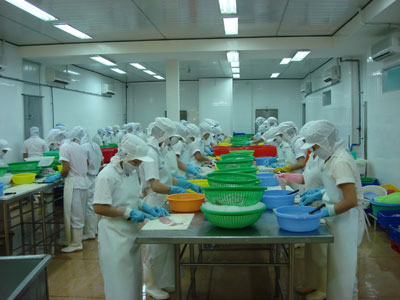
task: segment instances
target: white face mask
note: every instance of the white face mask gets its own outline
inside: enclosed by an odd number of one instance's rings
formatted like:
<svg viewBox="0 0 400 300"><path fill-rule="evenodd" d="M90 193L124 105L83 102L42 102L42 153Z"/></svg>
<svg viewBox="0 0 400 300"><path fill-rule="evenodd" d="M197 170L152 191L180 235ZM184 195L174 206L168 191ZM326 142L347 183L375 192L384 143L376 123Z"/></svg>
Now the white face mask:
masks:
<svg viewBox="0 0 400 300"><path fill-rule="evenodd" d="M320 148L313 151L318 157L325 161L326 160L331 156L331 152L327 150L322 147L320 147Z"/></svg>
<svg viewBox="0 0 400 300"><path fill-rule="evenodd" d="M280 136L276 136L273 140L273 142L277 144L279 146L280 145L282 141L282 137Z"/></svg>
<svg viewBox="0 0 400 300"><path fill-rule="evenodd" d="M123 165L123 169L126 175L130 175L135 172L138 168L138 167L133 165L128 162L124 161L122 167Z"/></svg>

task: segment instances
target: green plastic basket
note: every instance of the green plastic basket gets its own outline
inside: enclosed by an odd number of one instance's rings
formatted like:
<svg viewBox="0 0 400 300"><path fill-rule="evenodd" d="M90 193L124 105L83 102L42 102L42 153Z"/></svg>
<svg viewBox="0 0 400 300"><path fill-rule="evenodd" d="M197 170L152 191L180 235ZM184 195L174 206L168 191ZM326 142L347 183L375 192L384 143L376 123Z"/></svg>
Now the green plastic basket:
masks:
<svg viewBox="0 0 400 300"><path fill-rule="evenodd" d="M229 172L244 173L249 174L256 175L258 171L258 168L254 167L251 167L247 168L243 168L227 169L217 170L213 172Z"/></svg>
<svg viewBox="0 0 400 300"><path fill-rule="evenodd" d="M218 205L248 206L254 205L261 201L265 190L267 189L266 187L254 186L242 186L238 187L204 187L203 190L205 193L207 199L210 203Z"/></svg>
<svg viewBox="0 0 400 300"><path fill-rule="evenodd" d="M9 169L12 174L23 173L27 173L27 171L30 171L38 169L38 167L39 161L29 161L27 162L19 162L9 163L8 165Z"/></svg>
<svg viewBox="0 0 400 300"><path fill-rule="evenodd" d="M244 168L248 168L252 166L254 159L250 157L249 158L239 157L237 158L227 159L219 161L216 161L216 163L219 169L225 169Z"/></svg>
<svg viewBox="0 0 400 300"><path fill-rule="evenodd" d="M207 210L202 206L201 208L207 220L214 225L219 227L231 229L235 229L244 228L253 225L260 218L262 214L266 207L260 209L242 212L223 212Z"/></svg>
<svg viewBox="0 0 400 300"><path fill-rule="evenodd" d="M106 144L108 145L103 145L99 147L101 148L114 148L118 147L118 144Z"/></svg>
<svg viewBox="0 0 400 300"><path fill-rule="evenodd" d="M255 158L251 155L243 154L222 154L221 157L222 160L230 159L243 158L249 158L249 157L254 159Z"/></svg>
<svg viewBox="0 0 400 300"><path fill-rule="evenodd" d="M253 156L255 151L253 150L234 150L230 151L230 154L237 155L246 155Z"/></svg>
<svg viewBox="0 0 400 300"><path fill-rule="evenodd" d="M31 173L35 173L37 176L41 171L41 169L39 168L35 168L37 169L25 170L16 170L12 171L10 170L11 173L14 174Z"/></svg>
<svg viewBox="0 0 400 300"><path fill-rule="evenodd" d="M8 168L9 167L0 167L0 177L4 176L7 172Z"/></svg>
<svg viewBox="0 0 400 300"><path fill-rule="evenodd" d="M210 186L257 186L262 182L255 175L236 172L214 172L206 175L206 177Z"/></svg>
<svg viewBox="0 0 400 300"><path fill-rule="evenodd" d="M48 152L44 152L43 155L46 156L54 156L58 158L59 158L59 151L46 151Z"/></svg>

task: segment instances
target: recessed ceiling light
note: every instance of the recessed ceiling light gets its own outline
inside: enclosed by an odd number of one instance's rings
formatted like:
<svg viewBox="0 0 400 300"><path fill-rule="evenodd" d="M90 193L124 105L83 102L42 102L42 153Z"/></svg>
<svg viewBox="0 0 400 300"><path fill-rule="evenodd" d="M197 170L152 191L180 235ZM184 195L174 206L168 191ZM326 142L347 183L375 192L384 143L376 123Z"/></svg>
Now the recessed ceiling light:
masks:
<svg viewBox="0 0 400 300"><path fill-rule="evenodd" d="M272 73L270 77L271 78L276 78L281 74L279 73Z"/></svg>
<svg viewBox="0 0 400 300"><path fill-rule="evenodd" d="M240 74L233 74L233 78L237 78L236 79L240 78Z"/></svg>
<svg viewBox="0 0 400 300"><path fill-rule="evenodd" d="M80 75L80 73L70 70L65 70L62 72L67 73L73 75Z"/></svg>
<svg viewBox="0 0 400 300"><path fill-rule="evenodd" d="M69 25L65 24L56 24L58 25L54 25L54 27L58 27L57 28L74 36L81 39L92 39L92 37L76 29Z"/></svg>
<svg viewBox="0 0 400 300"><path fill-rule="evenodd" d="M236 0L219 0L219 2L220 10L221 14L235 14L237 13L236 4Z"/></svg>
<svg viewBox="0 0 400 300"><path fill-rule="evenodd" d="M239 62L239 55L238 51L231 51L227 52L227 58L230 63L235 62Z"/></svg>
<svg viewBox="0 0 400 300"><path fill-rule="evenodd" d="M238 61L234 61L232 62L231 63L231 67L239 67L239 65L240 65Z"/></svg>
<svg viewBox="0 0 400 300"><path fill-rule="evenodd" d="M90 57L91 59L108 66L115 66L117 65L113 62L101 56L92 56Z"/></svg>
<svg viewBox="0 0 400 300"><path fill-rule="evenodd" d="M44 21L53 21L58 20L58 19L44 11L40 9L28 2L23 0L6 0L6 1L15 6L27 12L40 19Z"/></svg>
<svg viewBox="0 0 400 300"><path fill-rule="evenodd" d="M157 74L155 73L150 70L144 70L144 72L148 74L153 76Z"/></svg>
<svg viewBox="0 0 400 300"><path fill-rule="evenodd" d="M160 80L164 80L164 78L162 77L163 76L158 75L154 76L155 78Z"/></svg>
<svg viewBox="0 0 400 300"><path fill-rule="evenodd" d="M283 58L280 63L281 64L289 64L292 59L290 58Z"/></svg>
<svg viewBox="0 0 400 300"><path fill-rule="evenodd" d="M136 68L141 70L145 70L146 68L140 64L138 63L130 63L130 65Z"/></svg>
<svg viewBox="0 0 400 300"><path fill-rule="evenodd" d="M291 60L292 61L301 61L311 52L308 50L299 50L301 51L297 51L297 53L295 55Z"/></svg>
<svg viewBox="0 0 400 300"><path fill-rule="evenodd" d="M237 35L238 33L238 18L236 17L234 18L223 18L224 25L225 35Z"/></svg>
<svg viewBox="0 0 400 300"><path fill-rule="evenodd" d="M111 70L117 73L122 74L126 74L126 72L118 68L111 68Z"/></svg>
<svg viewBox="0 0 400 300"><path fill-rule="evenodd" d="M232 73L240 73L240 68L232 68Z"/></svg>

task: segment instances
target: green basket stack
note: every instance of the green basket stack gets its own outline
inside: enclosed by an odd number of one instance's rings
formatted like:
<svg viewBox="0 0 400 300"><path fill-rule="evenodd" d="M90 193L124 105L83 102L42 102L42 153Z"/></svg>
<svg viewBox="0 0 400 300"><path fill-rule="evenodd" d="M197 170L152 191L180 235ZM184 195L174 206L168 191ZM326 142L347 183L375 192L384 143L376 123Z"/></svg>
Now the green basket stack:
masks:
<svg viewBox="0 0 400 300"><path fill-rule="evenodd" d="M235 206L249 206L254 205L261 201L265 190L267 189L266 187L254 186L240 186L238 187L204 187L203 189L205 193L207 199L210 203L218 205Z"/></svg>
<svg viewBox="0 0 400 300"><path fill-rule="evenodd" d="M242 168L228 169L217 170L212 173L223 172L227 172L244 173L249 174L256 175L258 171L258 168L254 167L250 167L246 168Z"/></svg>
<svg viewBox="0 0 400 300"><path fill-rule="evenodd" d="M48 165L48 168L52 168L56 170L57 169L57 165L58 165L62 164L59 161L59 151L48 151L43 153L44 156L53 156L55 157L53 161L49 167Z"/></svg>
<svg viewBox="0 0 400 300"><path fill-rule="evenodd" d="M252 166L254 159L250 157L240 157L240 156L236 158L231 158L218 161L216 161L217 167L222 170L223 169L245 168L248 168Z"/></svg>
<svg viewBox="0 0 400 300"><path fill-rule="evenodd" d="M226 187L227 186L258 186L261 182L257 177L257 176L249 174L233 172L214 172L206 175L208 182L211 187L218 186Z"/></svg>
<svg viewBox="0 0 400 300"><path fill-rule="evenodd" d="M234 150L230 151L230 154L235 155L244 155L253 156L255 151L253 150Z"/></svg>
<svg viewBox="0 0 400 300"><path fill-rule="evenodd" d="M8 168L9 167L0 167L0 177L4 176L7 172Z"/></svg>
<svg viewBox="0 0 400 300"><path fill-rule="evenodd" d="M42 170L38 167L39 161L29 161L27 162L19 162L9 163L8 166L9 169L12 174L29 173L33 173L37 174Z"/></svg>

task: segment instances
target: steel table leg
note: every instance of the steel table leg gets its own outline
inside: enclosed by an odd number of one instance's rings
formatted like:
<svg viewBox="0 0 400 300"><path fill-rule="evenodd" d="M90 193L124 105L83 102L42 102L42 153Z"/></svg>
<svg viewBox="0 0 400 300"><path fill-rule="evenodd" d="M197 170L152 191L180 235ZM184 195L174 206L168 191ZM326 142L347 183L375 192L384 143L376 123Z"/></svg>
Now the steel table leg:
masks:
<svg viewBox="0 0 400 300"><path fill-rule="evenodd" d="M30 195L32 196L29 196L29 200L31 205L31 213L32 223L31 230L32 234L33 248L33 253L35 254L37 253L36 244L36 235L35 226L36 222L35 215L34 202L32 198L34 196Z"/></svg>
<svg viewBox="0 0 400 300"><path fill-rule="evenodd" d="M275 299L280 298L281 293L280 288L280 282L279 284L280 278L280 268L281 267L277 266L273 269L275 269ZM274 263L280 263L280 255L281 245L279 244L275 244L275 252L274 256L275 258Z"/></svg>
<svg viewBox="0 0 400 300"><path fill-rule="evenodd" d="M295 248L294 244L289 244L289 275L288 294L288 298L289 300L293 300L294 298L294 284L295 264Z"/></svg>
<svg viewBox="0 0 400 300"><path fill-rule="evenodd" d="M175 247L175 299L180 300L181 298L181 288L180 269L180 244L176 244Z"/></svg>
<svg viewBox="0 0 400 300"><path fill-rule="evenodd" d="M7 256L11 255L10 242L9 238L10 238L9 234L8 221L8 217L7 219L8 213L8 206L5 201L4 203L3 201L3 214L4 230L5 248L5 252Z"/></svg>
<svg viewBox="0 0 400 300"><path fill-rule="evenodd" d="M24 228L23 211L23 201L21 198L18 202L20 218L21 236L21 242L22 250L22 254L25 255L25 235Z"/></svg>
<svg viewBox="0 0 400 300"><path fill-rule="evenodd" d="M47 243L46 238L47 240L46 227L45 218L46 214L45 207L44 192L40 192L40 196L41 212L42 216L41 217L42 230L43 248L44 253L50 253L47 248Z"/></svg>
<svg viewBox="0 0 400 300"><path fill-rule="evenodd" d="M195 266L190 266L191 280L192 297L196 297L196 282L195 278L196 268ZM190 250L190 263L195 263L195 259L194 244L190 244L189 246Z"/></svg>

